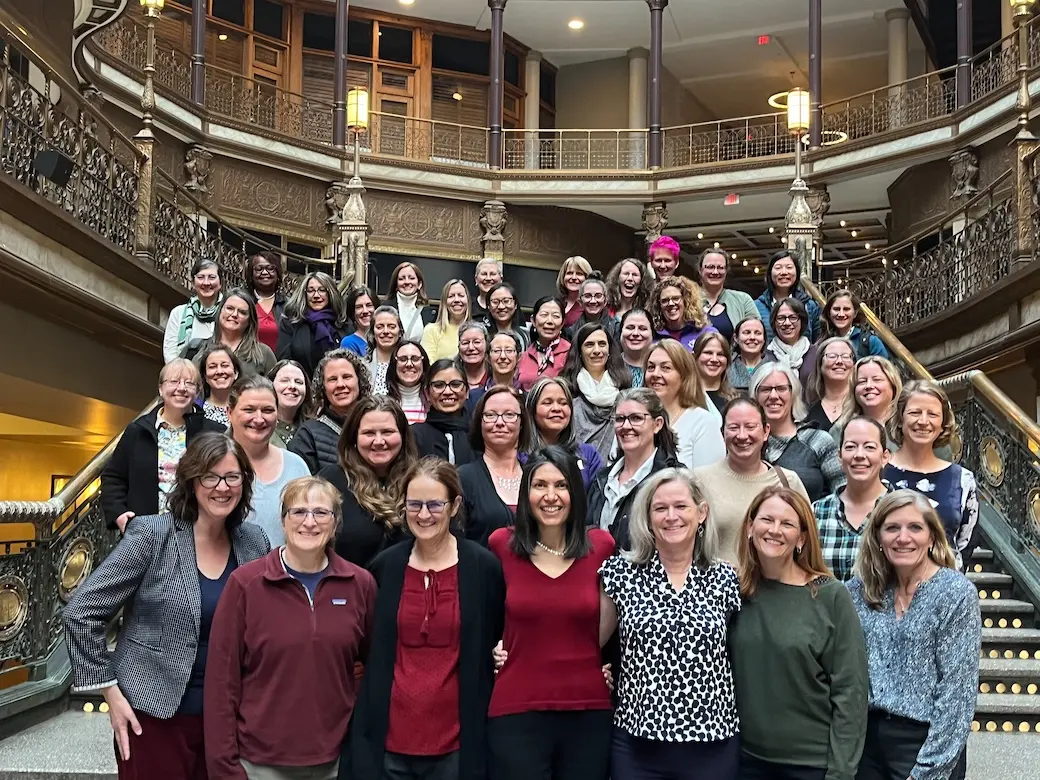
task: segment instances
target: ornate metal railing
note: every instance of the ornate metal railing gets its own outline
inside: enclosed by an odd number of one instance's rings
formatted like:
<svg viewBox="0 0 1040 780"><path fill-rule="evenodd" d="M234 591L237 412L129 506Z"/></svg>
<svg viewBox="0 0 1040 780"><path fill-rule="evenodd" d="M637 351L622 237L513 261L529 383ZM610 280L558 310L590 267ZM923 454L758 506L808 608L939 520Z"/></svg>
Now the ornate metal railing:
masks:
<svg viewBox="0 0 1040 780"><path fill-rule="evenodd" d="M133 251L135 222L138 206L139 177L143 156L130 140L79 94L77 88L52 70L43 58L6 26L0 25L0 169L4 174L66 212L82 224L125 250ZM42 73L42 83L30 83L28 76L30 62Z"/></svg>
<svg viewBox="0 0 1040 780"><path fill-rule="evenodd" d="M1012 172L1007 171L970 200L916 232L913 236L850 263L820 263L824 267L837 268L839 278L820 284L824 295L843 286L851 289L892 328L902 327L943 312L994 285L1011 272L1016 245L1017 228L1015 204L1008 186Z"/></svg>
<svg viewBox="0 0 1040 780"><path fill-rule="evenodd" d="M362 148L366 153L407 159L473 167L486 167L487 161L488 132L486 128L418 118L380 112L369 112L369 128L362 132L360 140Z"/></svg>
<svg viewBox="0 0 1040 780"><path fill-rule="evenodd" d="M747 117L665 128L663 132L663 168L673 168L777 155L793 154L795 138L788 132L785 113L773 113Z"/></svg>
<svg viewBox="0 0 1040 780"><path fill-rule="evenodd" d="M538 131L526 130L503 130L504 168L516 170L645 170L648 165L647 150L648 130L617 130L577 129L553 130L543 129Z"/></svg>

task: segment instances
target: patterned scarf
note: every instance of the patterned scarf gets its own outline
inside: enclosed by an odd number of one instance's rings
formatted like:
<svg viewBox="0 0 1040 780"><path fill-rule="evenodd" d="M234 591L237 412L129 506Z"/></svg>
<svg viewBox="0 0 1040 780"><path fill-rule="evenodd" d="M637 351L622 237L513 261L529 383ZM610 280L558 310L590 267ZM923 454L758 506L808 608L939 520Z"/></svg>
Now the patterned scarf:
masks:
<svg viewBox="0 0 1040 780"><path fill-rule="evenodd" d="M198 296L192 295L189 300L182 317L178 334L178 349L182 348L187 342L195 320L204 323L210 323L215 321L223 301L223 296L218 294L213 306L203 307Z"/></svg>
<svg viewBox="0 0 1040 780"><path fill-rule="evenodd" d="M536 337L533 342L538 358L538 374L543 373L547 367L553 366L555 361L554 351L561 340L561 336L557 336L548 346L543 346Z"/></svg>

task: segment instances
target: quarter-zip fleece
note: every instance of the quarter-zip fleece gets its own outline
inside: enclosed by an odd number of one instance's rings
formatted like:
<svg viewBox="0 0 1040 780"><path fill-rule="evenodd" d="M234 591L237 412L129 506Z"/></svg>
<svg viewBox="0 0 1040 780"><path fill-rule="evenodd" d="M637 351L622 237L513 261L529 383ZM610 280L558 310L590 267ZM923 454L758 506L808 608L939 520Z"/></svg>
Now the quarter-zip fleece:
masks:
<svg viewBox="0 0 1040 780"><path fill-rule="evenodd" d="M204 718L208 773L212 780L247 780L240 759L259 765L308 766L330 762L338 757L355 704L358 682L354 674L355 661L366 661L374 616L376 585L371 574L330 551L328 568L311 601L305 587L286 572L278 547L262 558L240 567L231 575L214 616L206 675Z"/></svg>

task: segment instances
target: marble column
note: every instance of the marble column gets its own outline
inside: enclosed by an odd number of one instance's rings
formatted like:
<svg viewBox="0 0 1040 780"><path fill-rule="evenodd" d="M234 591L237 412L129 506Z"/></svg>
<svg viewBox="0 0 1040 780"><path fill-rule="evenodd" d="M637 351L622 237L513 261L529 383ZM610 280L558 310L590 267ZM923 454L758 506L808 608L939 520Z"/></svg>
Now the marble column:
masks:
<svg viewBox="0 0 1040 780"><path fill-rule="evenodd" d="M647 151L645 131L647 127L647 85L649 50L642 47L629 49L627 55L629 63L628 116L628 127L634 131L630 136L632 169L641 169L646 167Z"/></svg>
<svg viewBox="0 0 1040 780"><path fill-rule="evenodd" d="M191 77L190 94L192 102L201 106L205 104L205 38L206 16L206 0L192 0L191 45L192 49L191 62Z"/></svg>
<svg viewBox="0 0 1040 780"><path fill-rule="evenodd" d="M540 98L540 79L542 56L539 52L531 50L527 53L525 64L525 85L526 93L524 105L524 128L530 132L525 132L525 169L536 169L540 168L539 159Z"/></svg>
<svg viewBox="0 0 1040 780"><path fill-rule="evenodd" d="M888 81L890 85L900 84L908 79L908 54L909 26L910 13L906 7L890 9L884 13L888 29Z"/></svg>
<svg viewBox="0 0 1040 780"><path fill-rule="evenodd" d="M649 105L648 114L649 136L648 141L649 153L649 167L653 169L661 167L662 157L661 97L661 76L663 52L663 13L668 4L668 0L647 0L651 14L651 27L649 65Z"/></svg>
<svg viewBox="0 0 1040 780"><path fill-rule="evenodd" d="M491 11L490 80L490 88L488 104L488 124L489 128L488 151L488 163L490 168L494 170L501 168L502 160L503 89L504 51L504 10L507 0L488 0L488 5Z"/></svg>

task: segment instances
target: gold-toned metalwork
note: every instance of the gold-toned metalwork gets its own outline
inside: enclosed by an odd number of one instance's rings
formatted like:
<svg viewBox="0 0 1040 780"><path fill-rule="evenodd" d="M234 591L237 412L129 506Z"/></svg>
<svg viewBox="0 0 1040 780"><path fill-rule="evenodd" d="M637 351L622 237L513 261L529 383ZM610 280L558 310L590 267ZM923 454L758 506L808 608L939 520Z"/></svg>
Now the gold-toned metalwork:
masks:
<svg viewBox="0 0 1040 780"><path fill-rule="evenodd" d="M25 580L16 575L9 574L0 577L0 641L6 641L18 635L24 627L29 614L29 593Z"/></svg>
<svg viewBox="0 0 1040 780"><path fill-rule="evenodd" d="M1004 455L1000 445L994 437L988 435L980 442L980 461L983 468L983 476L991 486L998 487L1004 480Z"/></svg>
<svg viewBox="0 0 1040 780"><path fill-rule="evenodd" d="M1040 488L1034 488L1027 494L1027 513L1034 525L1039 536L1040 534Z"/></svg>
<svg viewBox="0 0 1040 780"><path fill-rule="evenodd" d="M86 578L92 570L95 561L93 544L86 537L78 537L67 546L58 567L58 592L61 599L67 602L75 590Z"/></svg>

